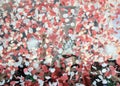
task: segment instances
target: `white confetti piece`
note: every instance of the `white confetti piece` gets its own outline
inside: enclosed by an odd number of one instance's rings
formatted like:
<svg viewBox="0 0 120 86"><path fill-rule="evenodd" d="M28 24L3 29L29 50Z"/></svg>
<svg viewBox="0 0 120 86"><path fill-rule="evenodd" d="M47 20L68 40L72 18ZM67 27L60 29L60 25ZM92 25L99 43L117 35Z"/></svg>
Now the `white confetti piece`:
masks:
<svg viewBox="0 0 120 86"><path fill-rule="evenodd" d="M53 33L53 29L51 28L49 28L46 33L48 34L46 35L49 35Z"/></svg>
<svg viewBox="0 0 120 86"><path fill-rule="evenodd" d="M27 42L27 46L29 50L34 50L38 48L39 41L38 40L34 38L30 38Z"/></svg>
<svg viewBox="0 0 120 86"><path fill-rule="evenodd" d="M101 62L105 62L104 61L103 57L99 57L98 60L98 62L103 63Z"/></svg>
<svg viewBox="0 0 120 86"><path fill-rule="evenodd" d="M98 69L94 66L91 67L96 70Z"/></svg>
<svg viewBox="0 0 120 86"><path fill-rule="evenodd" d="M34 64L33 62L33 67L37 69L38 67L39 69L39 65L36 61Z"/></svg>
<svg viewBox="0 0 120 86"><path fill-rule="evenodd" d="M19 12L23 12L25 10L22 8L18 8L17 11Z"/></svg>
<svg viewBox="0 0 120 86"><path fill-rule="evenodd" d="M47 44L43 44L45 45L42 47L47 48Z"/></svg>
<svg viewBox="0 0 120 86"><path fill-rule="evenodd" d="M59 13L59 9L56 7L52 9L54 10L53 11L57 14Z"/></svg>
<svg viewBox="0 0 120 86"><path fill-rule="evenodd" d="M25 75L31 75L31 73L27 71L23 73L25 73Z"/></svg>
<svg viewBox="0 0 120 86"><path fill-rule="evenodd" d="M14 63L14 67L17 67L21 65L21 62L19 61Z"/></svg>
<svg viewBox="0 0 120 86"><path fill-rule="evenodd" d="M103 76L101 75L97 76L102 80L103 80Z"/></svg>
<svg viewBox="0 0 120 86"><path fill-rule="evenodd" d="M36 81L37 77L36 74L35 76L34 74L33 77Z"/></svg>
<svg viewBox="0 0 120 86"><path fill-rule="evenodd" d="M48 26L48 23L44 23L44 27L46 28L50 28Z"/></svg>
<svg viewBox="0 0 120 86"><path fill-rule="evenodd" d="M92 84L95 86L96 86L97 82L96 84L96 80L95 82L94 80Z"/></svg>
<svg viewBox="0 0 120 86"><path fill-rule="evenodd" d="M46 79L50 79L52 77L48 76L45 76Z"/></svg>
<svg viewBox="0 0 120 86"><path fill-rule="evenodd" d="M15 72L13 69L11 72L12 76Z"/></svg>
<svg viewBox="0 0 120 86"><path fill-rule="evenodd" d="M102 73L104 73L108 71L106 69L102 69Z"/></svg>
<svg viewBox="0 0 120 86"><path fill-rule="evenodd" d="M20 19L21 19L21 16L18 14L16 14L17 18Z"/></svg>
<svg viewBox="0 0 120 86"><path fill-rule="evenodd" d="M44 63L47 64L51 64L52 62L52 57L50 56L46 56L45 59Z"/></svg>
<svg viewBox="0 0 120 86"><path fill-rule="evenodd" d="M59 16L56 16L56 21L59 22L60 18Z"/></svg>
<svg viewBox="0 0 120 86"><path fill-rule="evenodd" d="M27 71L31 72L33 69L33 67L31 67L27 69L29 70Z"/></svg>
<svg viewBox="0 0 120 86"><path fill-rule="evenodd" d="M103 79L102 83L105 84L107 84L107 80L105 79Z"/></svg>
<svg viewBox="0 0 120 86"><path fill-rule="evenodd" d="M44 81L39 79L38 78L38 82L40 86L43 86L44 85Z"/></svg>
<svg viewBox="0 0 120 86"><path fill-rule="evenodd" d="M74 86L85 86L85 85L80 83L76 83L76 85Z"/></svg>
<svg viewBox="0 0 120 86"><path fill-rule="evenodd" d="M74 61L77 63L75 64L78 64L82 61L79 60Z"/></svg>
<svg viewBox="0 0 120 86"><path fill-rule="evenodd" d="M111 79L112 77L112 75L107 76L108 79Z"/></svg>
<svg viewBox="0 0 120 86"><path fill-rule="evenodd" d="M20 3L21 0L16 0L17 3Z"/></svg>
<svg viewBox="0 0 120 86"><path fill-rule="evenodd" d="M104 63L103 62L102 67L106 67L107 65L108 64Z"/></svg>
<svg viewBox="0 0 120 86"><path fill-rule="evenodd" d="M96 79L97 83L98 82L102 81L100 79Z"/></svg>
<svg viewBox="0 0 120 86"><path fill-rule="evenodd" d="M64 51L63 50L61 47L58 51L59 55L60 54Z"/></svg>
<svg viewBox="0 0 120 86"><path fill-rule="evenodd" d="M27 24L28 24L30 20L28 19L24 19L23 22Z"/></svg>
<svg viewBox="0 0 120 86"><path fill-rule="evenodd" d="M0 46L0 52L4 49L2 48L4 47Z"/></svg>
<svg viewBox="0 0 120 86"><path fill-rule="evenodd" d="M57 86L58 82L52 82L54 83L49 82L49 86Z"/></svg>
<svg viewBox="0 0 120 86"><path fill-rule="evenodd" d="M19 62L22 62L23 59L20 55L18 58Z"/></svg>
<svg viewBox="0 0 120 86"><path fill-rule="evenodd" d="M109 55L113 57L112 59L116 59L117 57L117 47L116 49L115 45L111 44L107 44L105 47L105 51L107 55Z"/></svg>
<svg viewBox="0 0 120 86"><path fill-rule="evenodd" d="M64 49L63 54L74 54L74 53L71 48L69 48L65 50Z"/></svg>
<svg viewBox="0 0 120 86"><path fill-rule="evenodd" d="M25 65L28 66L31 64L27 61L25 61Z"/></svg>
<svg viewBox="0 0 120 86"><path fill-rule="evenodd" d="M33 29L31 28L29 28L29 33L33 33Z"/></svg>
<svg viewBox="0 0 120 86"><path fill-rule="evenodd" d="M94 26L90 29L97 31L95 32L99 32L99 27L97 27Z"/></svg>
<svg viewBox="0 0 120 86"><path fill-rule="evenodd" d="M24 86L24 82L21 82L20 85L23 86Z"/></svg>
<svg viewBox="0 0 120 86"><path fill-rule="evenodd" d="M66 23L70 21L67 17L65 20Z"/></svg>
<svg viewBox="0 0 120 86"><path fill-rule="evenodd" d="M71 13L74 14L75 12L75 10L73 9L71 9Z"/></svg>
<svg viewBox="0 0 120 86"><path fill-rule="evenodd" d="M63 14L63 18L67 18L68 16L68 14Z"/></svg>
<svg viewBox="0 0 120 86"><path fill-rule="evenodd" d="M55 72L55 68L49 68L49 69L51 73Z"/></svg>
<svg viewBox="0 0 120 86"><path fill-rule="evenodd" d="M38 18L38 9L36 9L35 12L35 17Z"/></svg>
<svg viewBox="0 0 120 86"><path fill-rule="evenodd" d="M74 21L73 23L72 21L71 26L74 27L75 25Z"/></svg>

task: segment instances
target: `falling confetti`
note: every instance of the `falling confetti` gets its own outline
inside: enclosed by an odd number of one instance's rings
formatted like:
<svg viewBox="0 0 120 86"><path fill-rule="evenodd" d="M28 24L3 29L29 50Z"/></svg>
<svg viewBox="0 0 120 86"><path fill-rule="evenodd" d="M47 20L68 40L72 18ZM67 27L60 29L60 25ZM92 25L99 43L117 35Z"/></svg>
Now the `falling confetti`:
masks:
<svg viewBox="0 0 120 86"><path fill-rule="evenodd" d="M0 86L101 86L105 85L110 86L120 86L120 56L119 58L120 50L120 42L119 38L120 22L120 0L113 0L115 1L108 0L78 0L0 0Z"/></svg>

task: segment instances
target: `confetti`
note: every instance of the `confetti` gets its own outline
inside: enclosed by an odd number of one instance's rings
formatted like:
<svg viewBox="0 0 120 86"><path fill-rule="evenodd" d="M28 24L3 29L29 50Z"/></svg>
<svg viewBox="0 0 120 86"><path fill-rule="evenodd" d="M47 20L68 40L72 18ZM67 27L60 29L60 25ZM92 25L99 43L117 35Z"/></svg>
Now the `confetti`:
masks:
<svg viewBox="0 0 120 86"><path fill-rule="evenodd" d="M102 73L105 73L107 70L106 69L102 69Z"/></svg>
<svg viewBox="0 0 120 86"><path fill-rule="evenodd" d="M28 1L20 0L1 0L0 3L0 85L7 86L5 85L26 86L70 86L92 86L90 85L96 86L99 84L104 85L113 82L113 77L117 77L119 80L119 68L120 64L119 57L120 52L119 47L120 47L119 32L119 27L120 1L118 0L113 1L109 0L76 0L44 0L46 1L40 0L26 0ZM118 83L114 81L116 84Z"/></svg>
<svg viewBox="0 0 120 86"><path fill-rule="evenodd" d="M105 79L103 79L102 83L105 84L107 84L107 80Z"/></svg>
<svg viewBox="0 0 120 86"><path fill-rule="evenodd" d="M30 38L27 43L27 46L29 50L35 49L38 48L39 41L38 40L34 38Z"/></svg>
<svg viewBox="0 0 120 86"><path fill-rule="evenodd" d="M0 85L4 85L5 81L6 80L2 80L1 82L0 80Z"/></svg>
<svg viewBox="0 0 120 86"><path fill-rule="evenodd" d="M102 67L106 67L107 65L107 63L103 63L102 66Z"/></svg>
<svg viewBox="0 0 120 86"><path fill-rule="evenodd" d="M0 52L4 49L2 48L4 47L0 46Z"/></svg>
<svg viewBox="0 0 120 86"><path fill-rule="evenodd" d="M45 76L46 79L50 79L52 77L48 76Z"/></svg>
<svg viewBox="0 0 120 86"><path fill-rule="evenodd" d="M55 72L55 68L49 68L49 69L51 73Z"/></svg>

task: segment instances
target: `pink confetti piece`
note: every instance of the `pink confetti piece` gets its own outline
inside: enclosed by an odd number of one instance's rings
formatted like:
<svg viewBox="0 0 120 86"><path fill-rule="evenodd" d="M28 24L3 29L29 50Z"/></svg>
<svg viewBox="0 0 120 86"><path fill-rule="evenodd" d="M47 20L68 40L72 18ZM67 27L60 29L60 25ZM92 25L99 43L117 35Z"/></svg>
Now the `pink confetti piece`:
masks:
<svg viewBox="0 0 120 86"><path fill-rule="evenodd" d="M68 76L67 75L63 75L63 76L59 78L64 81L68 80Z"/></svg>
<svg viewBox="0 0 120 86"><path fill-rule="evenodd" d="M47 67L44 65L42 65L42 69L45 73L49 71Z"/></svg>

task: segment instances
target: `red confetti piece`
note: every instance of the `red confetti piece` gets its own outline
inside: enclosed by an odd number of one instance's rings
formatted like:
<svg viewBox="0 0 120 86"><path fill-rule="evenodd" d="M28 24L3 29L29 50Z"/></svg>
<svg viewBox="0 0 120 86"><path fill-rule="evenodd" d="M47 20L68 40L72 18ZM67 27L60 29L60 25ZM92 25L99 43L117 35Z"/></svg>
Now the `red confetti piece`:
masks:
<svg viewBox="0 0 120 86"><path fill-rule="evenodd" d="M110 6L113 7L114 7L114 5L110 3Z"/></svg>
<svg viewBox="0 0 120 86"><path fill-rule="evenodd" d="M24 68L24 73L28 71L28 69L26 68Z"/></svg>
<svg viewBox="0 0 120 86"><path fill-rule="evenodd" d="M107 77L111 75L111 73L107 71L104 75Z"/></svg>
<svg viewBox="0 0 120 86"><path fill-rule="evenodd" d="M86 36L86 40L87 42L91 42L92 40L90 37Z"/></svg>
<svg viewBox="0 0 120 86"><path fill-rule="evenodd" d="M42 65L42 69L45 73L50 71L48 69L46 66L47 65Z"/></svg>
<svg viewBox="0 0 120 86"><path fill-rule="evenodd" d="M78 75L76 75L76 81L79 80L80 76Z"/></svg>
<svg viewBox="0 0 120 86"><path fill-rule="evenodd" d="M9 83L13 86L15 85L16 81L12 81Z"/></svg>
<svg viewBox="0 0 120 86"><path fill-rule="evenodd" d="M92 30L92 35L96 36L95 35L98 33L94 30Z"/></svg>
<svg viewBox="0 0 120 86"><path fill-rule="evenodd" d="M39 32L41 34L45 33L46 31L46 29L45 28L41 28Z"/></svg>
<svg viewBox="0 0 120 86"><path fill-rule="evenodd" d="M57 35L56 34L52 34L49 36L49 40L50 38L53 42L54 41L57 39Z"/></svg>
<svg viewBox="0 0 120 86"><path fill-rule="evenodd" d="M95 10L95 8L93 4L91 7L92 10Z"/></svg>
<svg viewBox="0 0 120 86"><path fill-rule="evenodd" d="M10 36L7 34L5 34L5 38L8 38Z"/></svg>
<svg viewBox="0 0 120 86"><path fill-rule="evenodd" d="M73 31L71 27L68 31L69 34L73 34Z"/></svg>
<svg viewBox="0 0 120 86"><path fill-rule="evenodd" d="M32 86L32 82L30 81L25 81L24 86Z"/></svg>
<svg viewBox="0 0 120 86"><path fill-rule="evenodd" d="M76 41L76 46L80 46L80 41Z"/></svg>
<svg viewBox="0 0 120 86"><path fill-rule="evenodd" d="M79 33L82 26L82 24L78 24L76 27L76 32Z"/></svg>
<svg viewBox="0 0 120 86"><path fill-rule="evenodd" d="M116 69L112 66L110 66L111 74L113 76L117 75L116 74Z"/></svg>
<svg viewBox="0 0 120 86"><path fill-rule="evenodd" d="M63 81L64 81L68 80L68 76L67 75L63 75L63 76L59 78Z"/></svg>
<svg viewBox="0 0 120 86"><path fill-rule="evenodd" d="M32 72L33 76L37 71L38 70L32 70L31 74Z"/></svg>

